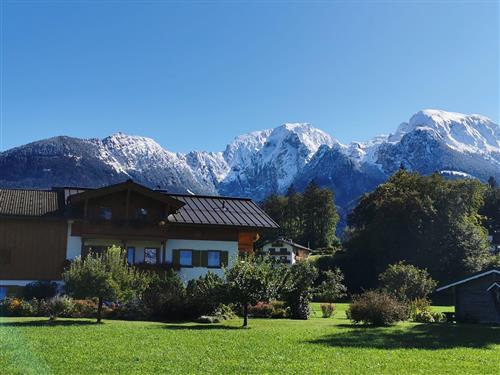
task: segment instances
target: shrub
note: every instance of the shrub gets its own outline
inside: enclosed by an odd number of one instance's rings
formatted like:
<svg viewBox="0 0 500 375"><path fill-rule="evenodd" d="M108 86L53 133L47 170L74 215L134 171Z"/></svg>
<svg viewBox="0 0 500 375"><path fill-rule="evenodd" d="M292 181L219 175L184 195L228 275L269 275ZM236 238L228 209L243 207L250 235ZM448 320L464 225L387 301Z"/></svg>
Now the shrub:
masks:
<svg viewBox="0 0 500 375"><path fill-rule="evenodd" d="M236 316L233 309L231 305L221 304L215 309L213 315L223 320L229 320L235 318Z"/></svg>
<svg viewBox="0 0 500 375"><path fill-rule="evenodd" d="M350 319L355 323L361 323L379 326L389 325L408 319L408 310L406 306L388 293L381 291L368 291L353 298L353 301L347 311L348 318Z"/></svg>
<svg viewBox="0 0 500 375"><path fill-rule="evenodd" d="M327 302L333 302L346 295L347 289L343 283L344 281L344 276L339 268L335 268L335 269L322 272L320 276L323 280L320 285L316 288L315 293L315 297L319 300Z"/></svg>
<svg viewBox="0 0 500 375"><path fill-rule="evenodd" d="M194 280L189 281L186 288L186 318L193 317L197 317L201 315L212 315L219 305L225 301L226 297L223 279L212 272L208 272L206 275Z"/></svg>
<svg viewBox="0 0 500 375"><path fill-rule="evenodd" d="M406 263L404 262L400 262L389 266L386 271L379 275L379 279L381 284L382 289L391 294L401 301L410 301L418 299L427 298L428 295L433 292L437 284L437 282L431 278L427 271Z"/></svg>
<svg viewBox="0 0 500 375"><path fill-rule="evenodd" d="M323 303L322 305L321 303L322 317L325 318L330 318L335 312L335 308L334 304L330 303Z"/></svg>
<svg viewBox="0 0 500 375"><path fill-rule="evenodd" d="M39 299L48 299L54 297L57 293L58 286L57 283L48 281L37 281L27 284L23 289L23 296L25 300L30 300L34 298Z"/></svg>
<svg viewBox="0 0 500 375"><path fill-rule="evenodd" d="M310 262L300 262L295 264L290 268L290 272L287 284L285 286L282 294L287 306L290 311L290 317L293 319L308 319L311 313L309 304L311 300L313 283L316 279L318 274L316 269Z"/></svg>
<svg viewBox="0 0 500 375"><path fill-rule="evenodd" d="M0 308L2 312L2 315L7 316L19 317L26 316L34 316L36 312L33 306L28 302L22 299L18 298L6 298L2 300Z"/></svg>
<svg viewBox="0 0 500 375"><path fill-rule="evenodd" d="M185 319L186 301L186 289L180 278L173 270L162 273L155 273L150 275L148 286L142 295L139 300L144 305L139 308L144 309L145 313L150 317L155 319L168 320Z"/></svg>
<svg viewBox="0 0 500 375"><path fill-rule="evenodd" d="M72 316L76 318L96 318L97 304L96 300L86 299L81 300L74 300L74 304L73 309Z"/></svg>
<svg viewBox="0 0 500 375"><path fill-rule="evenodd" d="M56 296L47 301L50 320L56 320L58 317L63 316L67 317L71 315L74 305L73 299L67 296L62 295L60 296Z"/></svg>
<svg viewBox="0 0 500 375"><path fill-rule="evenodd" d="M27 302L31 305L33 310L33 314L36 316L49 316L49 307L48 303L46 299L38 299L34 298Z"/></svg>
<svg viewBox="0 0 500 375"><path fill-rule="evenodd" d="M271 302L260 302L255 305L249 307L249 313L252 317L267 318L273 318L277 319L289 317L289 311L285 303L281 301L273 301Z"/></svg>

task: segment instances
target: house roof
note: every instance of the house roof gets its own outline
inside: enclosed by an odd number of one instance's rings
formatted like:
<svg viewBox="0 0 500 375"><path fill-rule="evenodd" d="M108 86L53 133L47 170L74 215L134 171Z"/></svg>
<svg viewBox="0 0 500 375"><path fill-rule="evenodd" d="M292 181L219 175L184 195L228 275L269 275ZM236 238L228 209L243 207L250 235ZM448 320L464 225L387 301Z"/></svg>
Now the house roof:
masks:
<svg viewBox="0 0 500 375"><path fill-rule="evenodd" d="M51 190L5 189L0 189L0 215L34 217L63 215L66 204L77 203L89 197L89 199L123 189L129 188L148 195L162 202L168 203L178 211L168 216L169 223L176 224L207 225L228 226L246 228L261 228L272 229L280 227L267 214L250 199L246 198L239 198L199 195L173 194L163 191L153 190L128 180L127 182L98 189L73 187L69 188L55 188Z"/></svg>
<svg viewBox="0 0 500 375"><path fill-rule="evenodd" d="M436 289L438 292L461 284L466 283L473 280L484 277L491 274L499 274L500 276L500 269L498 269L494 268L486 271L482 271L463 279L447 285L441 287Z"/></svg>
<svg viewBox="0 0 500 375"><path fill-rule="evenodd" d="M148 188L142 185L136 183L131 180L120 183L111 185L96 189L88 189L69 196L70 203L77 203L85 201L87 199L91 199L122 191L133 191L152 199L169 205L176 210L177 210L185 204L179 200L157 191Z"/></svg>
<svg viewBox="0 0 500 375"><path fill-rule="evenodd" d="M200 224L232 226L255 228L279 228L278 224L273 220L259 207L250 199L212 196L204 196L172 194L169 195L183 202L184 206L175 214L169 215L168 219L170 223L185 224Z"/></svg>
<svg viewBox="0 0 500 375"><path fill-rule="evenodd" d="M56 216L61 213L61 210L64 204L64 201L58 191L44 190L10 189L0 189L0 216L20 216L33 217Z"/></svg>
<svg viewBox="0 0 500 375"><path fill-rule="evenodd" d="M279 241L290 245L297 248L305 250L309 252L312 252L312 248L311 250L310 248L299 244L294 242L291 240L279 238L280 239L278 239L271 241L267 241L264 245L268 244L269 243L273 243Z"/></svg>

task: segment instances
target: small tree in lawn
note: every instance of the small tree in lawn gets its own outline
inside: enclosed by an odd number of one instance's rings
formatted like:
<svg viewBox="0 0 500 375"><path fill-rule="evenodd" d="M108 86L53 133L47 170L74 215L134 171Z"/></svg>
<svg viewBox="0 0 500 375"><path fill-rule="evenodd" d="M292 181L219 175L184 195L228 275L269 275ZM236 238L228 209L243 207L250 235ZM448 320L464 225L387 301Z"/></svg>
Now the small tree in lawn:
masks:
<svg viewBox="0 0 500 375"><path fill-rule="evenodd" d="M398 263L390 265L389 266L386 271L379 275L379 279L381 284L381 288L395 297L400 301L406 302L421 299L425 299L434 290L437 285L436 281L432 279L427 271L406 263L402 261Z"/></svg>
<svg viewBox="0 0 500 375"><path fill-rule="evenodd" d="M347 288L343 283L344 278L343 274L339 268L335 268L335 269L322 272L322 276L323 280L320 285L316 289L316 295L322 299L320 300L327 302L321 304L322 313L324 318L332 316L335 311L334 301L346 295Z"/></svg>
<svg viewBox="0 0 500 375"><path fill-rule="evenodd" d="M286 276L286 270L283 265L279 265L273 262L267 257L250 257L245 260L239 260L230 268L226 270L226 280L229 291L230 301L243 307L243 327L248 327L248 307L262 301L266 302L276 297L283 283Z"/></svg>
<svg viewBox="0 0 500 375"><path fill-rule="evenodd" d="M323 280L315 292L320 295L324 301L332 303L336 300L345 296L347 291L347 287L343 284L344 276L342 272L339 268L335 268L335 269L322 272Z"/></svg>
<svg viewBox="0 0 500 375"><path fill-rule="evenodd" d="M318 275L317 269L309 262L299 262L294 264L291 268L285 285L282 289L282 296L286 304L290 309L290 314L293 319L308 319L311 311L309 305L312 295L313 285Z"/></svg>
<svg viewBox="0 0 500 375"><path fill-rule="evenodd" d="M89 254L85 259L77 258L63 274L66 291L75 298L98 298L97 319L97 323L101 322L102 314L102 308L104 300L117 300L125 302L131 299L134 295L139 294L143 291L147 284L146 276L127 264L127 262L124 251L118 247L112 246L103 254Z"/></svg>

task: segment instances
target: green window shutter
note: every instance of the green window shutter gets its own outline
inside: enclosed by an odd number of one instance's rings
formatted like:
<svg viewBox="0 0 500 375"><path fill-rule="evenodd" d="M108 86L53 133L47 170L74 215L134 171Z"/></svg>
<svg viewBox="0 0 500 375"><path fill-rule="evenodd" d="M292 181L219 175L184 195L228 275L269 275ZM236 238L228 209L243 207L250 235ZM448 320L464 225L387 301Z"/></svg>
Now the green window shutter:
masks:
<svg viewBox="0 0 500 375"><path fill-rule="evenodd" d="M201 267L207 267L208 265L208 251L201 251Z"/></svg>
<svg viewBox="0 0 500 375"><path fill-rule="evenodd" d="M192 263L193 267L200 267L201 263L201 256L200 254L201 252L197 250L193 250L192 253Z"/></svg>
<svg viewBox="0 0 500 375"><path fill-rule="evenodd" d="M173 256L172 261L173 265L174 265L178 266L180 263L180 250L176 249L174 250L173 251Z"/></svg>
<svg viewBox="0 0 500 375"><path fill-rule="evenodd" d="M221 260L221 266L227 266L228 264L228 252L226 251L221 251L221 256L220 254Z"/></svg>

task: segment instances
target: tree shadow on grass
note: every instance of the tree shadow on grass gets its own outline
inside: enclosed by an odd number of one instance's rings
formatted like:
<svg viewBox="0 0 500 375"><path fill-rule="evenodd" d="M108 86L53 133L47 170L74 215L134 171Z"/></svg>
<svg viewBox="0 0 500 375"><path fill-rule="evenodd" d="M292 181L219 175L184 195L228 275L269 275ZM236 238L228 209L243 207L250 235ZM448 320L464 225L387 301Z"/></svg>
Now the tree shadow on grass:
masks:
<svg viewBox="0 0 500 375"><path fill-rule="evenodd" d="M239 330L243 328L239 326L231 326L215 324L167 324L162 327L168 330L187 330L185 331L194 330Z"/></svg>
<svg viewBox="0 0 500 375"><path fill-rule="evenodd" d="M96 321L80 320L58 320L54 321L46 320L25 320L21 321L9 321L5 322L0 320L0 328L3 327L44 327L67 326L79 326L100 325Z"/></svg>
<svg viewBox="0 0 500 375"><path fill-rule="evenodd" d="M500 345L500 326L449 324L422 324L409 327L373 327L346 325L342 327L349 328L338 333L322 337L315 340L307 341L310 343L336 347L387 349L418 349L433 350L457 348L487 348L493 345Z"/></svg>

